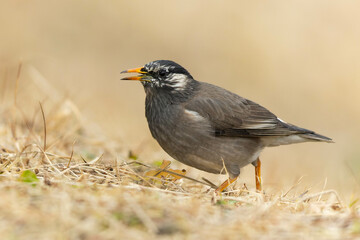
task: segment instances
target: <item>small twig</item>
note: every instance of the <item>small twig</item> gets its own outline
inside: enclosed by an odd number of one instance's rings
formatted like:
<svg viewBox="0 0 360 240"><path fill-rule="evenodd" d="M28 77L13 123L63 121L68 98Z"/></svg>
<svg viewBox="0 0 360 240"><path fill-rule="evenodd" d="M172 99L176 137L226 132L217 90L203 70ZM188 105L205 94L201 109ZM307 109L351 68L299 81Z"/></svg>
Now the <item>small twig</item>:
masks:
<svg viewBox="0 0 360 240"><path fill-rule="evenodd" d="M117 179L120 183L121 178L120 177L120 173L119 171L120 165L118 165L118 160L116 156L114 159L114 167L113 167L115 170L115 174L117 178Z"/></svg>
<svg viewBox="0 0 360 240"><path fill-rule="evenodd" d="M300 184L303 178L303 176L301 176L294 185L292 185L290 189L284 194L280 197L283 197L281 198L286 197L287 194L297 186Z"/></svg>
<svg viewBox="0 0 360 240"><path fill-rule="evenodd" d="M68 169L69 167L73 157L74 150L74 146L76 142L76 141L75 139L72 145L72 149L71 153L67 166Z"/></svg>
<svg viewBox="0 0 360 240"><path fill-rule="evenodd" d="M17 97L19 82L21 72L22 66L22 61L19 62L19 63L17 75L15 88L14 99L14 106L17 106Z"/></svg>
<svg viewBox="0 0 360 240"><path fill-rule="evenodd" d="M326 190L328 191L324 191L310 195L306 197L300 199L300 200L305 202L306 201L310 200L319 196L321 196L327 194L334 194L336 196L337 200L342 207L343 205L338 194L335 190Z"/></svg>
<svg viewBox="0 0 360 240"><path fill-rule="evenodd" d="M89 164L93 165L94 164L95 164L103 158L104 154L103 152L100 156L90 161Z"/></svg>
<svg viewBox="0 0 360 240"><path fill-rule="evenodd" d="M87 162L81 154L80 157L83 161L86 165L87 163Z"/></svg>
<svg viewBox="0 0 360 240"><path fill-rule="evenodd" d="M46 121L44 112L41 102L39 102L40 107L42 115L44 128L44 139L43 148L43 152L46 152L46 148L47 136L47 132Z"/></svg>
<svg viewBox="0 0 360 240"><path fill-rule="evenodd" d="M209 186L215 189L218 187L216 185L211 183L210 181L206 181L205 179L202 179L206 182L203 182L193 178L170 171L159 168L155 170L158 170L164 172L170 173L183 178L199 183L205 185ZM152 168L152 167L143 163L136 161L132 161L130 162L124 162L126 163L119 165L121 166L133 164L138 164L144 166L148 168Z"/></svg>
<svg viewBox="0 0 360 240"><path fill-rule="evenodd" d="M152 167L148 165L138 161L133 161L129 162L125 162L121 164L119 164L120 167L123 166L135 164L139 164L140 165L148 168L152 168Z"/></svg>
<svg viewBox="0 0 360 240"><path fill-rule="evenodd" d="M309 192L309 190L307 190L301 194L297 197L299 199L303 197L303 196Z"/></svg>
<svg viewBox="0 0 360 240"><path fill-rule="evenodd" d="M217 187L217 185L216 185L209 180L204 177L202 177L202 181L203 180L207 183L213 188L216 189Z"/></svg>
<svg viewBox="0 0 360 240"><path fill-rule="evenodd" d="M196 179L189 177L188 176L179 174L175 172L163 169L162 171L168 173L184 178L195 182L200 183L204 185L206 185L212 187L214 187L209 183L200 181ZM217 188L216 185L215 188Z"/></svg>
<svg viewBox="0 0 360 240"><path fill-rule="evenodd" d="M327 178L325 178L324 186L323 187L322 192L324 192L327 184ZM317 201L320 201L322 196L323 195L320 195Z"/></svg>
<svg viewBox="0 0 360 240"><path fill-rule="evenodd" d="M99 168L87 166L86 165L81 167L85 170L86 169L88 169L93 170L98 173L101 173L102 171L103 174L111 176L115 178L115 177L116 176L112 175L106 171Z"/></svg>

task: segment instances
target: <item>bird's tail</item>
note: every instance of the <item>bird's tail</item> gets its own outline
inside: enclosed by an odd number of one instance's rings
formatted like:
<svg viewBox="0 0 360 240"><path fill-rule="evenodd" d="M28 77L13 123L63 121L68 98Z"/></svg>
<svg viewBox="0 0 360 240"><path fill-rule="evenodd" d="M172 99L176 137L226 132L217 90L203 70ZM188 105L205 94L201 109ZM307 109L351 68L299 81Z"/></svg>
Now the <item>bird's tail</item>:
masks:
<svg viewBox="0 0 360 240"><path fill-rule="evenodd" d="M313 133L307 133L301 134L301 137L305 138L310 140L323 142L334 143L334 141L332 139L322 135L312 132Z"/></svg>

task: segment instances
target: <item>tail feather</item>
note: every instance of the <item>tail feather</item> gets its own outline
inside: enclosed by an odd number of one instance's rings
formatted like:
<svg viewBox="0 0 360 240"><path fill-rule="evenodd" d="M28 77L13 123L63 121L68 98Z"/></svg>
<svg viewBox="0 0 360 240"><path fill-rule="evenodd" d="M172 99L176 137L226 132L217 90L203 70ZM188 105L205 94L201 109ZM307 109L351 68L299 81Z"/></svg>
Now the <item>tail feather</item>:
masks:
<svg viewBox="0 0 360 240"><path fill-rule="evenodd" d="M334 141L332 139L322 135L312 132L313 133L309 133L301 134L302 137L308 139L316 141L326 142L330 143L334 143Z"/></svg>
<svg viewBox="0 0 360 240"><path fill-rule="evenodd" d="M292 124L287 123L283 121L280 121L281 124L285 127L292 131L293 131L294 134L297 134L303 138L310 140L323 142L334 143L334 142L332 139L322 135L315 133L314 131L303 128L298 127Z"/></svg>

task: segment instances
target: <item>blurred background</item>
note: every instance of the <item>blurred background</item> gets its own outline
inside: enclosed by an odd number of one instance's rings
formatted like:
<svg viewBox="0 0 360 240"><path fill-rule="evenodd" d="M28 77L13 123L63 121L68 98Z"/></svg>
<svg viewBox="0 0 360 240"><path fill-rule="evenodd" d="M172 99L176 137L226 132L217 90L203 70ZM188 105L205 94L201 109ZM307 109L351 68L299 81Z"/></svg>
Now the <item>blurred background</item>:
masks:
<svg viewBox="0 0 360 240"><path fill-rule="evenodd" d="M115 140L122 149L135 151L141 161L150 161L169 158L151 137L144 114L144 92L140 83L120 81L120 71L130 68L139 67L152 60L167 59L177 62L187 69L197 80L213 83L259 103L286 121L335 139L336 144L308 143L267 149L262 153L264 186L285 192L302 176L303 188L326 189L332 188L346 196L360 193L360 181L360 53L359 2L349 1L278 1L264 2L203 0L199 1L162 1L158 0L108 1L47 1L1 0L0 7L0 99L3 104L14 95L13 88L20 60L22 64L18 92L22 108L31 112L38 107L38 101L46 100L46 87L56 89L58 100L69 98L75 103L86 118L97 124L105 135ZM239 184L246 182L251 187L254 183L254 171L252 165L243 169ZM209 175L196 170L188 169L191 176L198 178ZM38 81L46 82L45 90L34 87ZM221 182L218 176L210 176L217 183ZM177 163L177 167L185 167Z"/></svg>

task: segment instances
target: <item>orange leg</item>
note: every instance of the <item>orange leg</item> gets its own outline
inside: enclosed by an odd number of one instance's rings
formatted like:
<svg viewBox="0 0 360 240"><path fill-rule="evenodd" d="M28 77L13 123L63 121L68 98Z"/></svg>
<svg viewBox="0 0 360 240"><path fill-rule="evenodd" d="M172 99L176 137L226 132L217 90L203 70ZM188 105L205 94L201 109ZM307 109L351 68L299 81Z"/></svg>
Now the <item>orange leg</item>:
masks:
<svg viewBox="0 0 360 240"><path fill-rule="evenodd" d="M219 186L215 191L216 193L220 193L224 190L235 181L236 181L238 177L236 177L232 179L230 178L228 179Z"/></svg>
<svg viewBox="0 0 360 240"><path fill-rule="evenodd" d="M259 158L258 159L257 164L255 168L255 176L256 186L256 190L260 192L262 191L262 186L261 169L261 162Z"/></svg>

